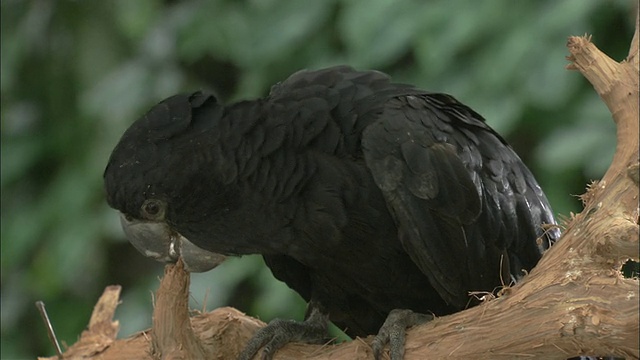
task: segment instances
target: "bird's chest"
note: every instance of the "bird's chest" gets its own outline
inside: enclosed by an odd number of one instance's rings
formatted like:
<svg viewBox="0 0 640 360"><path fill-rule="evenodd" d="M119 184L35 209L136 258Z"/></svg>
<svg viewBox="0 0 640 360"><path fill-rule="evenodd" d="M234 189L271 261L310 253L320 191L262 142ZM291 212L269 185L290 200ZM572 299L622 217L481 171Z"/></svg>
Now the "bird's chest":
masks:
<svg viewBox="0 0 640 360"><path fill-rule="evenodd" d="M434 291L427 278L411 260L398 239L398 230L381 193L369 176L360 176L357 181L346 183L324 181L325 186L316 185L309 190L295 208L295 215L290 223L286 241L279 241L275 252L286 260L272 258L267 262L275 276L286 283L309 301L312 297L325 306L330 313L333 321L353 329L360 328L364 333L378 327L389 311L395 308L408 308L425 312L447 313L445 306ZM359 319L372 319L370 323Z"/></svg>
<svg viewBox="0 0 640 360"><path fill-rule="evenodd" d="M360 184L361 189L359 194L344 195L339 198L329 199L320 196L316 208L310 207L316 213L309 213L297 223L299 227L294 231L295 236L287 250L287 254L307 267L316 291L324 294L325 301L332 302L336 306L347 306L355 298L367 298L375 308L385 309L397 304L395 297L401 295L410 302L422 296L421 292L430 287L428 280L411 260L398 240L397 228L387 208L381 193L373 183L367 185L364 179Z"/></svg>

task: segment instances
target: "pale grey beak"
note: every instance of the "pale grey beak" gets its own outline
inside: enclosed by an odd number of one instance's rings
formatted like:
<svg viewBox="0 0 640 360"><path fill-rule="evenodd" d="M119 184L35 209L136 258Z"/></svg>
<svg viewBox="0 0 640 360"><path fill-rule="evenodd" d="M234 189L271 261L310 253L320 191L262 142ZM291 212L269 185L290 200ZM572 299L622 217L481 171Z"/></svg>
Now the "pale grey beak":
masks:
<svg viewBox="0 0 640 360"><path fill-rule="evenodd" d="M178 233L174 231L164 222L158 222L135 220L128 220L124 214L120 214L120 218L122 227L127 237L134 247L145 256L164 262L175 262L181 257L187 271L194 272L205 272L214 268L225 260L225 256L202 249L196 246L187 239Z"/></svg>

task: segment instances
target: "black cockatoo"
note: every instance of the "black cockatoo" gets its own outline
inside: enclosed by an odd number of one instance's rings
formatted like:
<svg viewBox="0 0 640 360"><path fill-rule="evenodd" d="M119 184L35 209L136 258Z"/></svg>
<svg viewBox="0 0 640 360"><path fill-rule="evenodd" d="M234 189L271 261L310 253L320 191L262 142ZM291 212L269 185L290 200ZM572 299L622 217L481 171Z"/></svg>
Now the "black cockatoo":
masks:
<svg viewBox="0 0 640 360"><path fill-rule="evenodd" d="M433 315L451 314L474 304L469 291L492 291L523 276L559 236L558 229L545 230L544 225L555 223L549 204L535 178L504 139L488 126L480 115L447 94L429 92L409 85L393 83L387 75L374 71L359 71L343 66L314 71L300 71L273 87L267 97L224 106L213 96L199 92L173 96L157 104L125 132L111 155L104 176L108 204L121 212L123 226L132 243L144 254L163 261L175 261L181 255L190 271L204 271L219 263L224 255L261 254L274 275L309 302L305 322L274 321L250 341L240 359L249 359L265 344L263 352L267 358L285 343L296 340L311 341L324 338L328 319L352 337L378 333L373 345L377 358L388 341L393 359L402 359L404 328L428 320Z"/></svg>

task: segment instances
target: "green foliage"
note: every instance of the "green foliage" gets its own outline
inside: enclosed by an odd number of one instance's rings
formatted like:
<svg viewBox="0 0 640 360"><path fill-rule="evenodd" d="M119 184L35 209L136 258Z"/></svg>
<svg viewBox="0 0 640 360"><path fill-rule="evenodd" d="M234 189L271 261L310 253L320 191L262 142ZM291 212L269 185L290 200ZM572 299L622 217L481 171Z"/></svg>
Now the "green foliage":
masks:
<svg viewBox="0 0 640 360"><path fill-rule="evenodd" d="M451 93L483 114L489 123L509 139L540 180L558 214L579 211L579 203L571 194L581 194L587 181L602 176L613 153L614 130L607 111L581 75L564 70L566 36L593 32L595 43L618 58L624 56L632 31L632 2L583 0L520 2L507 1L327 0L164 1L149 0L85 1L2 1L1 6L1 175L2 205L1 300L1 357L9 359L51 355L53 351L33 305L36 300L45 301L60 339L72 344L87 323L93 304L107 284L123 284L123 301L118 310L123 337L150 325L151 297L163 266L140 256L123 238L115 212L105 206L101 175L112 148L126 127L151 105L172 94L199 88L215 89L225 101L265 95L271 85L297 70L346 63L359 68L375 68L392 74L396 80L417 84L430 90ZM193 276L193 306L197 308L232 305L268 321L275 316L301 318L305 304L300 297L273 279L259 256L231 260L212 272Z"/></svg>

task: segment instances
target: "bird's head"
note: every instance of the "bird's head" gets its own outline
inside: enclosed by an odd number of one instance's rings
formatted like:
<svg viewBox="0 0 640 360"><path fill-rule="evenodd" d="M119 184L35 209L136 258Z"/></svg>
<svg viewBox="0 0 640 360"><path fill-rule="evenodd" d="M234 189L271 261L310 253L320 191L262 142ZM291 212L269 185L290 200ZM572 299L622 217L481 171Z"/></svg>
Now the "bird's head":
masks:
<svg viewBox="0 0 640 360"><path fill-rule="evenodd" d="M120 211L120 218L123 229L130 242L144 255L165 262L175 262L181 256L187 270L195 272L207 271L221 263L225 256L205 250L195 245L177 231L171 222L171 215L174 211L175 199L180 197L185 187L178 179L187 179L194 160L186 160L191 154L181 151L187 142L197 141L199 133L206 131L208 123L221 116L223 109L213 96L197 92L190 94L176 95L165 100L155 106L127 129L113 151L104 173L104 180L107 200L110 206Z"/></svg>

